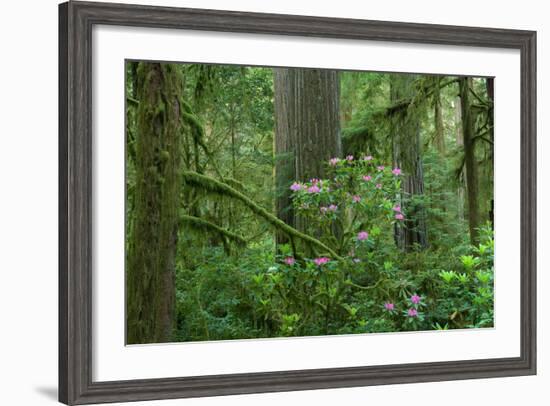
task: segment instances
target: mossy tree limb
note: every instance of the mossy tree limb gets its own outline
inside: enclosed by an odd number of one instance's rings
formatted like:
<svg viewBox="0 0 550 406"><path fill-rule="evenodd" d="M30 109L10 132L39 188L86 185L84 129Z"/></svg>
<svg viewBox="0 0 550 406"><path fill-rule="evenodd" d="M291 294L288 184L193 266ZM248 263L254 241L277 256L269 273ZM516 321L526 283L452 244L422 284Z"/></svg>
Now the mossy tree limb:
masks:
<svg viewBox="0 0 550 406"><path fill-rule="evenodd" d="M317 248L321 251L326 253L335 259L342 259L336 252L317 239L299 231L288 225L284 222L259 205L247 196L227 184L210 177L190 171L184 171L183 177L186 184L195 187L201 188L209 192L231 197L240 201L253 212L261 217L274 227L287 235L290 239L299 239Z"/></svg>
<svg viewBox="0 0 550 406"><path fill-rule="evenodd" d="M193 228L215 233L236 243L240 246L246 246L246 240L241 236L217 225L204 219L198 217L186 215L181 215L180 218L181 222L191 226Z"/></svg>

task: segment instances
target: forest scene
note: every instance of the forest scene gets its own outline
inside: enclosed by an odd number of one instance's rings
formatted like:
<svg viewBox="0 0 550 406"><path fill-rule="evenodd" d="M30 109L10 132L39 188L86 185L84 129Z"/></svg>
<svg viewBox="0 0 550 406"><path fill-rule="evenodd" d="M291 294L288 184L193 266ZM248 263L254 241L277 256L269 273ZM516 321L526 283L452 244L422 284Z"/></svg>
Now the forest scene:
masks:
<svg viewBox="0 0 550 406"><path fill-rule="evenodd" d="M493 78L337 70L126 61L126 96L126 343L133 344L460 329L493 327L494 288L493 183Z"/></svg>

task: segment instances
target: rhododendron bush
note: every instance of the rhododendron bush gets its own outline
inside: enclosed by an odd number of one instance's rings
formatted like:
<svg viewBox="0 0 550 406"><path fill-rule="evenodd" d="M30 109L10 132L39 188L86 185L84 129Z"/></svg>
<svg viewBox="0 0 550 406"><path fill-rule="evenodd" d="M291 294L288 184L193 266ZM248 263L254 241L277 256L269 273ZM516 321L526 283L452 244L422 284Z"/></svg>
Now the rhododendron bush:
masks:
<svg viewBox="0 0 550 406"><path fill-rule="evenodd" d="M401 169L388 167L379 163L371 156L354 157L350 155L343 159L331 158L327 167L328 179L311 179L306 182L294 182L290 187L293 193L292 200L297 216L304 218L309 232L320 234L321 240L330 245L339 253L353 257L357 251L366 251L364 247L373 247L382 230L390 236L393 231L393 226L400 227L405 218L400 205Z"/></svg>
<svg viewBox="0 0 550 406"><path fill-rule="evenodd" d="M480 245L466 248L449 261L444 252L432 253L431 266L422 250L407 258L414 263L402 263L403 254L393 242L395 228L404 226L408 216L401 207L401 169L382 164L371 156L349 157L343 159L332 158L327 165L327 178L292 183L290 187L296 215L303 219L307 230L333 249L337 257L304 245L302 251L288 244L280 246L277 254L272 254L268 248L259 246L232 264L223 259L223 269L218 263L220 253L212 252L215 258L208 261L211 265L200 267L201 273L186 273L179 283L186 284L199 278L206 305L219 307L224 320L231 313L232 320L251 317L252 325L236 324L229 330L208 333L209 337L238 338L244 337L316 335L481 327L491 327L493 322L493 241L490 227L483 227ZM226 280L241 297L238 301L223 302L206 288L211 283L219 288L220 280ZM181 297L181 311L185 312L196 303L194 297ZM216 321L199 318L197 330ZM439 267L443 264L453 269L447 270Z"/></svg>

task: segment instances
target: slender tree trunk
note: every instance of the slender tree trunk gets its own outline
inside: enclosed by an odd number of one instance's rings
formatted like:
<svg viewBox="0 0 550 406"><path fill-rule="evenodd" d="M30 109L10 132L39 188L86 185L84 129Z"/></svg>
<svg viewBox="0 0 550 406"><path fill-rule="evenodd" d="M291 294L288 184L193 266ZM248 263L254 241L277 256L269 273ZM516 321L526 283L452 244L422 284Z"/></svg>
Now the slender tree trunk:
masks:
<svg viewBox="0 0 550 406"><path fill-rule="evenodd" d="M465 219L465 215L464 211L465 201L465 169L464 167L458 177L457 200L458 207L457 208L458 217L461 221ZM464 144L463 135L462 124L462 120L461 101L460 96L457 96L455 100L455 116L456 138L456 145L463 149Z"/></svg>
<svg viewBox="0 0 550 406"><path fill-rule="evenodd" d="M339 119L339 80L337 71L313 69L288 68L275 68L274 73L275 105L275 178L277 191L276 210L278 217L287 223L301 230L305 230L306 225L302 219L297 219L292 212L289 187L294 180L306 181L312 178L321 178L325 176L325 166L328 159L341 156L342 152ZM276 237L279 243L286 242L282 235Z"/></svg>
<svg viewBox="0 0 550 406"><path fill-rule="evenodd" d="M464 159L466 171L466 178L468 209L468 216L470 236L472 244L476 244L478 240L478 230L480 223L480 217L478 201L479 194L477 161L475 156L474 121L473 113L470 104L470 93L471 79L463 77L459 79L462 117L462 125L464 145Z"/></svg>
<svg viewBox="0 0 550 406"><path fill-rule="evenodd" d="M418 200L424 193L423 167L421 157L420 125L419 114L410 108L394 113L391 121L392 131L392 145L394 166L402 168L405 175L402 180L402 206L406 213L406 218L403 224L395 226L395 238L397 246L404 250L409 251L417 247L423 249L427 247L427 232L425 207ZM392 103L405 99L411 99L414 95L415 90L414 85L415 77L411 75L393 75L391 85L391 97Z"/></svg>
<svg viewBox="0 0 550 406"><path fill-rule="evenodd" d="M442 104L440 90L440 84L441 78L437 78L436 84L434 92L434 116L435 132L434 143L436 148L442 157L445 153L445 148L444 125L442 111Z"/></svg>
<svg viewBox="0 0 550 406"><path fill-rule="evenodd" d="M492 105L491 106L488 112L488 123L490 127L489 132L489 137L492 142L494 142L494 78L486 78L486 88L488 97ZM491 198L489 213L489 221L494 229L494 200L495 199ZM491 154L491 159L493 159L493 154ZM493 171L490 173L493 174Z"/></svg>
<svg viewBox="0 0 550 406"><path fill-rule="evenodd" d="M230 126L231 148L232 170L232 174L231 176L235 179L237 178L236 173L236 151L235 128L235 120L234 105L232 104L230 111L231 118L230 119Z"/></svg>
<svg viewBox="0 0 550 406"><path fill-rule="evenodd" d="M137 95L140 102L137 114L135 216L129 239L127 255L127 344L162 342L170 341L172 335L174 323L175 283L175 258L176 252L178 213L181 179L181 145L182 124L180 119L181 73L176 65L152 63L140 63L137 72Z"/></svg>

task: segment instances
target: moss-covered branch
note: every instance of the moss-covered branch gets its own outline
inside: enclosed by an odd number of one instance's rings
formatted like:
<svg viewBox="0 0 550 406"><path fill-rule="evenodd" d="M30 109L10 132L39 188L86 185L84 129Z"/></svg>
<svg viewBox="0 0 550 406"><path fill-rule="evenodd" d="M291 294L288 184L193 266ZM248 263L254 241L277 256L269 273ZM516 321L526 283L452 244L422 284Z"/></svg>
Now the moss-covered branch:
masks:
<svg viewBox="0 0 550 406"><path fill-rule="evenodd" d="M437 85L433 85L432 83L422 86L414 97L408 98L401 100L390 106L380 111L383 115L389 117L395 114L408 108L409 106L418 102L418 100L425 99L432 96L436 88L442 89L454 83L458 82L458 78L453 78L446 81L442 81Z"/></svg>
<svg viewBox="0 0 550 406"><path fill-rule="evenodd" d="M233 241L242 246L246 246L246 240L241 236L228 230L221 227L213 223L198 217L186 215L180 215L180 220L185 223L197 229L203 230L221 235Z"/></svg>
<svg viewBox="0 0 550 406"><path fill-rule="evenodd" d="M183 107L182 116L184 121L191 129L192 136L204 152L209 162L212 166L216 174L223 182L231 185L232 186L246 191L246 187L242 182L230 177L224 177L214 157L212 152L208 147L204 141L204 128L198 117L194 114L190 105L182 100L181 102Z"/></svg>
<svg viewBox="0 0 550 406"><path fill-rule="evenodd" d="M288 225L262 207L245 195L227 184L210 177L186 170L183 174L184 181L189 185L201 188L210 192L217 193L225 196L229 196L240 201L253 212L266 220L270 224L277 229L281 231L291 238L297 238L316 247L324 252L328 253L333 259L342 259L336 252L317 239L303 233Z"/></svg>

